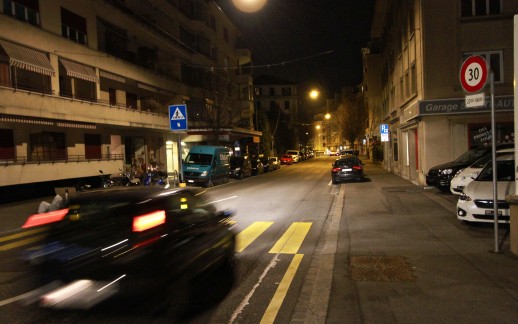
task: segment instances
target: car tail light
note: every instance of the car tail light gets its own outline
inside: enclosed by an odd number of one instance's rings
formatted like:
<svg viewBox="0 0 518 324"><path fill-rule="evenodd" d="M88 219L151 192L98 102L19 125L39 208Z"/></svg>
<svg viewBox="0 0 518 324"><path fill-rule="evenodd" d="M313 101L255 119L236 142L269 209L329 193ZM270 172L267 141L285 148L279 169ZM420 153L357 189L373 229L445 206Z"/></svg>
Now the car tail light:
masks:
<svg viewBox="0 0 518 324"><path fill-rule="evenodd" d="M363 169L362 168L362 166L353 166L352 169L359 170Z"/></svg>
<svg viewBox="0 0 518 324"><path fill-rule="evenodd" d="M36 226L49 224L55 222L61 221L69 211L67 207L66 209L62 209L45 213L34 214L30 216L22 227L23 228L28 228Z"/></svg>
<svg viewBox="0 0 518 324"><path fill-rule="evenodd" d="M133 218L133 232L141 232L146 230L160 225L165 223L166 216L164 210L160 210L148 214L140 215L142 216L137 216Z"/></svg>
<svg viewBox="0 0 518 324"><path fill-rule="evenodd" d="M338 172L342 169L340 168L333 168L332 171L334 173Z"/></svg>

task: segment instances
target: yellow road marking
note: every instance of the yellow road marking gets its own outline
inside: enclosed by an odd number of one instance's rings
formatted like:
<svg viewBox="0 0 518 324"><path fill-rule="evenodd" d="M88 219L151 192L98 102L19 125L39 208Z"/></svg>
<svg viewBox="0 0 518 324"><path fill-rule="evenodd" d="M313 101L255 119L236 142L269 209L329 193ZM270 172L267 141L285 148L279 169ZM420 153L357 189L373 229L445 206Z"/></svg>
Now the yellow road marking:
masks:
<svg viewBox="0 0 518 324"><path fill-rule="evenodd" d="M293 254L297 253L312 224L311 222L293 222L283 235L276 243L268 253L276 253Z"/></svg>
<svg viewBox="0 0 518 324"><path fill-rule="evenodd" d="M288 268L279 285L262 318L260 322L262 324L273 323L276 317L289 288L303 257L303 254L295 254Z"/></svg>
<svg viewBox="0 0 518 324"><path fill-rule="evenodd" d="M258 237L269 227L274 223L272 222L255 222L249 226L241 232L237 234L236 239L236 252L241 252Z"/></svg>
<svg viewBox="0 0 518 324"><path fill-rule="evenodd" d="M22 237L27 236L28 236L47 230L47 229L48 228L45 227L41 228L33 230L29 230L21 232L17 234L14 234L3 237L0 237L0 242L10 241L11 240Z"/></svg>
<svg viewBox="0 0 518 324"><path fill-rule="evenodd" d="M18 241L0 246L0 251L4 251L25 245L26 245L43 240L46 236L47 235L40 235L32 238L27 239Z"/></svg>

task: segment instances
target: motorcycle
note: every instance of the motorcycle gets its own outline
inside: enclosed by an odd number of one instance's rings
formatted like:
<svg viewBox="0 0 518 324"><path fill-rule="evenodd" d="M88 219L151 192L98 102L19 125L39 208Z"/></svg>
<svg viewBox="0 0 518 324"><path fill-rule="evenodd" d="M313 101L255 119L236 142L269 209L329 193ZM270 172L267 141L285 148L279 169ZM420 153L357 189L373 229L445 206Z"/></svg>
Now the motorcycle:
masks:
<svg viewBox="0 0 518 324"><path fill-rule="evenodd" d="M113 174L110 176L110 180L112 180L115 186L132 186L139 185L141 184L141 180L136 174L129 171L123 172L122 173L122 169L119 169L120 173Z"/></svg>
<svg viewBox="0 0 518 324"><path fill-rule="evenodd" d="M161 186L167 186L169 185L168 181L167 176L164 172L156 170L148 170L144 177L143 184L146 186L160 185Z"/></svg>

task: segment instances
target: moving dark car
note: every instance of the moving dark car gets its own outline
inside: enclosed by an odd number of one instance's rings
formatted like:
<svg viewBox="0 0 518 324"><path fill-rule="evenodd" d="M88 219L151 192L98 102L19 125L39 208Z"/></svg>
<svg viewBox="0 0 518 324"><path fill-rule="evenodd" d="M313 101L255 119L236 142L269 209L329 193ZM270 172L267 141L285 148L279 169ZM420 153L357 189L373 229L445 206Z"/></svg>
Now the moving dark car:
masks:
<svg viewBox="0 0 518 324"><path fill-rule="evenodd" d="M231 214L216 211L215 207L206 202L200 189L183 188L165 189L158 187L119 188L81 193L71 198L62 209L29 217L23 228L50 224L46 244L25 250L24 258L35 267L40 277L42 288L49 283L55 284L52 290L43 293L36 299L41 307L64 309L87 309L103 302L115 301L121 305L141 305L147 300L154 307L175 313L182 312L191 303L189 299L191 284L203 275L217 270L231 277L235 242L235 236L225 219Z"/></svg>
<svg viewBox="0 0 518 324"><path fill-rule="evenodd" d="M491 152L491 146L481 146L469 150L453 161L439 165L430 168L426 176L426 183L430 186L434 186L440 190L446 192L450 192L451 181L458 171L469 166L483 156ZM514 148L514 143L497 144L496 150L508 148Z"/></svg>
<svg viewBox="0 0 518 324"><path fill-rule="evenodd" d="M364 181L364 171L363 164L357 156L353 155L344 155L340 157L342 158L336 160L332 165L331 175L333 184L343 181L349 180Z"/></svg>
<svg viewBox="0 0 518 324"><path fill-rule="evenodd" d="M239 157L235 156L231 156L233 157L230 157L230 167L229 176L233 178L240 179L251 176L251 165L250 158L247 156L243 156Z"/></svg>

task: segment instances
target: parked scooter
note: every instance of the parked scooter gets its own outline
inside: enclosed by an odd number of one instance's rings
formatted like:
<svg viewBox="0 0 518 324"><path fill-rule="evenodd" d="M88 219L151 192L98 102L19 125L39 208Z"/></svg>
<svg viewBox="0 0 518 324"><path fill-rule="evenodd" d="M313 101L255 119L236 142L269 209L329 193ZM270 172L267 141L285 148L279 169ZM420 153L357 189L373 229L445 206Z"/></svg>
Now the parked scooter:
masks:
<svg viewBox="0 0 518 324"><path fill-rule="evenodd" d="M124 173L123 174L122 169L119 169L120 173L113 174L110 176L110 180L112 180L115 186L133 186L142 184L140 179L136 174L129 171L128 171Z"/></svg>
<svg viewBox="0 0 518 324"><path fill-rule="evenodd" d="M169 185L168 181L167 176L164 172L156 170L148 170L144 177L143 184L146 186L160 185L161 186L167 186Z"/></svg>
<svg viewBox="0 0 518 324"><path fill-rule="evenodd" d="M83 191L87 191L96 188L108 188L114 186L114 181L110 179L110 176L104 174L102 170L99 170L100 174L100 180L95 186L90 183L81 182L76 185L76 190L81 192Z"/></svg>

